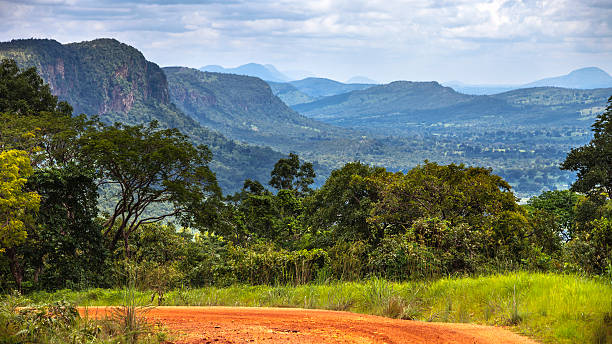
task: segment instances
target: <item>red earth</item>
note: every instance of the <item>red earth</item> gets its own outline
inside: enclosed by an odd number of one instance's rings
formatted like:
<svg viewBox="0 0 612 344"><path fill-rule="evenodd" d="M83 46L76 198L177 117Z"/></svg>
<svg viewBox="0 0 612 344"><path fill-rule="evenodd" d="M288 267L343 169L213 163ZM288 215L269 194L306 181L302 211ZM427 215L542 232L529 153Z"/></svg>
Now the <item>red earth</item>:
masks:
<svg viewBox="0 0 612 344"><path fill-rule="evenodd" d="M532 340L503 328L469 324L434 323L391 319L382 317L344 312L305 309L228 307L158 307L146 310L143 314L149 322L162 324L174 335L173 343L190 344L255 343L314 343L318 344L335 343L396 343L409 343L503 344L526 343L537 344ZM80 308L81 315L87 313L88 317L100 318L110 313L111 308L101 307Z"/></svg>

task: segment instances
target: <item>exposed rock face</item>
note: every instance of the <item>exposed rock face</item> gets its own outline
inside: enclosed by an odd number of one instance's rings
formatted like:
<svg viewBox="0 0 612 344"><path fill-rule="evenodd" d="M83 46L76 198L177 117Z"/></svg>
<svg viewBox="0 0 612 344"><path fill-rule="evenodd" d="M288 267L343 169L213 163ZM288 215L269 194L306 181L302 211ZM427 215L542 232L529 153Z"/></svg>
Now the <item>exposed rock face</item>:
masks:
<svg viewBox="0 0 612 344"><path fill-rule="evenodd" d="M126 114L139 102L155 102L161 104L169 104L168 85L163 71L155 64L146 60L138 50L113 39L99 39L92 41L63 45L53 40L29 39L0 43L0 57L14 59L22 67L36 67L43 79L47 82L58 97L72 104L76 113L85 113L91 115L98 115L107 113Z"/></svg>

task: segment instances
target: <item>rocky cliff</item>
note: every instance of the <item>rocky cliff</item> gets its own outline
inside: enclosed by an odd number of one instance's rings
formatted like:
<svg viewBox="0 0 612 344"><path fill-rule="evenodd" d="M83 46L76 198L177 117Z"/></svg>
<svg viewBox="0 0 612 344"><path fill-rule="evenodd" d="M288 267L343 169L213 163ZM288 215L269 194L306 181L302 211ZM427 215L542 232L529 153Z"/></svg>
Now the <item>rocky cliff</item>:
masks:
<svg viewBox="0 0 612 344"><path fill-rule="evenodd" d="M213 153L213 168L224 191L230 192L239 190L246 178L266 181L269 176L269 172L281 155L271 149L248 145L229 140L222 135L201 125L178 109L171 101L166 76L161 68L154 63L150 62L136 49L113 39L103 39L63 45L56 41L45 39L30 39L0 42L0 58L14 59L21 68L36 67L39 74L61 100L67 100L74 108L74 112L100 116L101 120L111 123L118 122L129 124L142 124L156 119L162 126L176 128L193 138L194 142L208 145Z"/></svg>

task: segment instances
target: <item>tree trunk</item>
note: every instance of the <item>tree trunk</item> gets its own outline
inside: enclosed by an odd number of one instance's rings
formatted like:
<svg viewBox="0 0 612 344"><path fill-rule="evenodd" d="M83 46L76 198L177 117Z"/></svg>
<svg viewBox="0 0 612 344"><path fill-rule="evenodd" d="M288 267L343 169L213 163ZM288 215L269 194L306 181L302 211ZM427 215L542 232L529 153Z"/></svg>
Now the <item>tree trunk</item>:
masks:
<svg viewBox="0 0 612 344"><path fill-rule="evenodd" d="M9 260L10 265L10 269L15 281L18 291L21 292L23 288L21 288L23 277L23 268L20 263L16 253L16 247L12 247L7 249L6 250L7 256Z"/></svg>

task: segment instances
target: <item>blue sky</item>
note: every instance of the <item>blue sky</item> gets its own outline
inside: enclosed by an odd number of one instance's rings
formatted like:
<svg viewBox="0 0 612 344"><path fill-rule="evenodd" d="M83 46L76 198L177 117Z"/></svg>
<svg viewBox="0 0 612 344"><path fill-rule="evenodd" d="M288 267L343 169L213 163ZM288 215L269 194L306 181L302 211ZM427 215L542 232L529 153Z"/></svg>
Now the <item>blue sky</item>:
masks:
<svg viewBox="0 0 612 344"><path fill-rule="evenodd" d="M251 62L275 65L280 71L297 73L301 71L342 81L359 74L383 82L395 80L458 80L470 83L522 83L545 77L560 75L581 67L597 66L612 74L612 0L528 0L518 1L490 0L322 0L318 1L296 0L213 0L201 1L179 0L170 1L68 0L30 0L12 1L0 0L0 41L18 38L52 38L64 43L111 37L133 46L142 51L146 58L163 66L178 65L194 67L215 64L232 67Z"/></svg>

